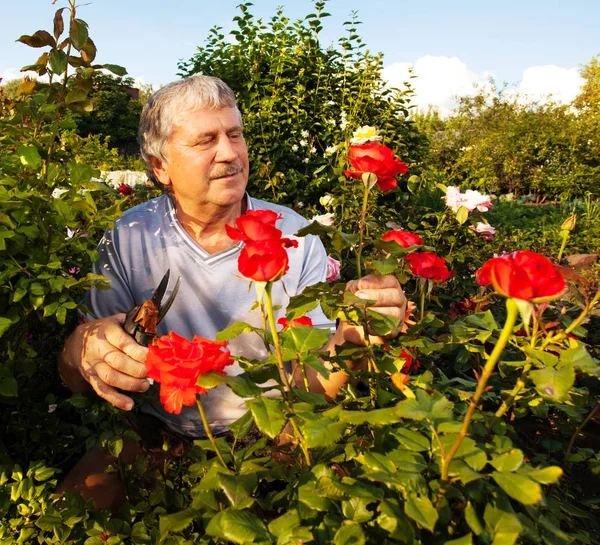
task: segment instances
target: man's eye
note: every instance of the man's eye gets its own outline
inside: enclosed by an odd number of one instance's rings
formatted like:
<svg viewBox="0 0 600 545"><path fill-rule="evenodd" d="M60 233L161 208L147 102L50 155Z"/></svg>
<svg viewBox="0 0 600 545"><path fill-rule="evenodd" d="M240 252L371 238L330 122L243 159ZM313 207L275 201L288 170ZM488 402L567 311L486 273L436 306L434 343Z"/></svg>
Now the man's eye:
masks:
<svg viewBox="0 0 600 545"><path fill-rule="evenodd" d="M243 138L243 134L240 132L234 132L236 133L231 133L229 134L229 138L232 140L239 140Z"/></svg>
<svg viewBox="0 0 600 545"><path fill-rule="evenodd" d="M212 143L212 139L202 139L204 140L200 140L195 144L198 146L206 146L211 144Z"/></svg>

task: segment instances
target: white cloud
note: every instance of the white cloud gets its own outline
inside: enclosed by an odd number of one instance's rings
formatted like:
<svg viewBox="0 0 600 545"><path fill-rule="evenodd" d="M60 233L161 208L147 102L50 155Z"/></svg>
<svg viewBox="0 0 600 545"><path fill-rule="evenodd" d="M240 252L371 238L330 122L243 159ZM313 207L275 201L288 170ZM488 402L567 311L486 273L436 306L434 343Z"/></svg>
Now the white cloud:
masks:
<svg viewBox="0 0 600 545"><path fill-rule="evenodd" d="M490 72L477 73L469 70L466 64L456 57L425 55L413 63L394 63L384 68L383 75L390 86L402 88L408 80L416 91L412 101L420 110L426 110L430 106L436 107L443 116L449 114L457 105L457 97L477 94L479 89L490 89L490 80L495 75ZM526 68L519 84L505 91L509 96L519 94L523 101L541 101L552 100L564 103L570 103L579 92L582 81L576 68L568 69L549 65ZM412 65L414 78L410 79L409 69Z"/></svg>
<svg viewBox="0 0 600 545"><path fill-rule="evenodd" d="M19 79L23 77L22 73L17 70L18 69L9 68L0 73L0 78L2 78L2 83L6 83L11 80L19 78Z"/></svg>
<svg viewBox="0 0 600 545"><path fill-rule="evenodd" d="M409 68L413 66L413 73L416 77L410 81L416 92L413 102L420 109L426 110L430 105L438 108L441 114L446 115L457 105L456 97L474 94L476 91L475 86L487 86L492 73L476 73L469 70L464 62L456 57L451 57L427 55L420 58L414 63L394 63L384 68L383 77L388 80L390 86L402 88L404 82L409 81Z"/></svg>
<svg viewBox="0 0 600 545"><path fill-rule="evenodd" d="M579 93L584 81L577 68L567 69L552 65L528 67L523 73L523 77L518 87L520 98L524 100L545 102L547 100L552 100L558 102L567 104L572 102Z"/></svg>

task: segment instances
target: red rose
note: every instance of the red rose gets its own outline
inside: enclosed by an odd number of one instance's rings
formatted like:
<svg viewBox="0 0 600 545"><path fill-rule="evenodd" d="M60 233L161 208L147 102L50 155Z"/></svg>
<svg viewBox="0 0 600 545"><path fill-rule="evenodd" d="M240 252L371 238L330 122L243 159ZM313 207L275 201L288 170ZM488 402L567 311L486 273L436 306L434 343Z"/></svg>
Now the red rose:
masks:
<svg viewBox="0 0 600 545"><path fill-rule="evenodd" d="M423 245L424 243L420 236L406 231L398 230L393 230L386 233L382 236L382 241L394 241L404 248L408 248L415 245Z"/></svg>
<svg viewBox="0 0 600 545"><path fill-rule="evenodd" d="M124 183L120 185L118 189L118 192L125 196L130 195L133 193L133 189Z"/></svg>
<svg viewBox="0 0 600 545"><path fill-rule="evenodd" d="M406 361L402 369L402 373L408 373L412 370L417 371L420 367L420 363L412 357L412 353L408 351L403 349L399 357L406 360Z"/></svg>
<svg viewBox="0 0 600 545"><path fill-rule="evenodd" d="M282 235L281 231L275 227L276 221L282 217L271 210L248 210L246 214L242 215L236 219L237 229L226 224L226 230L229 237L234 240L245 241L243 242L264 240L281 239Z"/></svg>
<svg viewBox="0 0 600 545"><path fill-rule="evenodd" d="M564 277L557 267L546 257L531 251L517 251L503 256L490 259L477 271L476 276L478 282L482 287L492 283L494 291L503 296L539 303L554 299L567 286Z"/></svg>
<svg viewBox="0 0 600 545"><path fill-rule="evenodd" d="M286 239L278 240L264 240L256 242L247 242L242 249L238 261L238 269L243 276L258 282L278 281L287 271L289 267L289 260L287 252L284 246L297 246L297 242Z"/></svg>
<svg viewBox="0 0 600 545"><path fill-rule="evenodd" d="M408 167L405 163L394 157L392 150L384 145L374 142L369 142L365 144L350 147L348 159L355 170L345 170L344 174L350 178L361 179L364 173L374 173L377 177L377 184L382 191L388 191L396 187L397 183L394 177L407 172Z"/></svg>
<svg viewBox="0 0 600 545"><path fill-rule="evenodd" d="M191 341L172 332L165 336L155 339L149 347L145 362L148 377L160 383L160 399L166 411L175 414L180 414L183 405L192 406L195 402L197 393L206 393L206 389L195 384L200 376L212 371L224 374L224 367L233 363L228 350L221 350L227 345L223 342L212 341L195 335Z"/></svg>
<svg viewBox="0 0 600 545"><path fill-rule="evenodd" d="M451 275L456 273L453 271L449 271L446 265L444 258L438 256L434 253L430 252L419 252L407 255L405 259L409 262L409 268L413 275L424 278L431 279L437 282L442 282L448 279Z"/></svg>
<svg viewBox="0 0 600 545"><path fill-rule="evenodd" d="M298 325L307 326L312 327L313 325L311 318L307 316L303 316L299 318L293 319L290 324L289 320L285 317L280 318L277 323L282 326L282 331L288 327L294 327Z"/></svg>

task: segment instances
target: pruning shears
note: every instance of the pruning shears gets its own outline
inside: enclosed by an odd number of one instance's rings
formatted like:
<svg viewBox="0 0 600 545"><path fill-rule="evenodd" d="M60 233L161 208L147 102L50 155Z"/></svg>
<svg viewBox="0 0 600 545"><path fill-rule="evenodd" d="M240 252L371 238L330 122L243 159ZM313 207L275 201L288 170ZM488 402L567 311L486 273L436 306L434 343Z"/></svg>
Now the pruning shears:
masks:
<svg viewBox="0 0 600 545"><path fill-rule="evenodd" d="M180 285L181 277L178 278L174 287L170 295L163 304L162 302L169 282L170 272L169 268L150 299L132 308L126 315L124 326L125 331L129 334L141 345L148 346L157 335L157 327L164 317L171 306L177 294Z"/></svg>

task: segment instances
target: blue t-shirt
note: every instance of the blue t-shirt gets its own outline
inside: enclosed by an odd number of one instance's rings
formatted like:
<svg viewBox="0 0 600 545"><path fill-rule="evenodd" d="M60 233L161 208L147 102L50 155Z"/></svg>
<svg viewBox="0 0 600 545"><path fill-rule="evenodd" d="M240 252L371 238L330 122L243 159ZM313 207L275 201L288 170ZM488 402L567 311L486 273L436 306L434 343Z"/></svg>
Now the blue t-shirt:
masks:
<svg viewBox="0 0 600 545"><path fill-rule="evenodd" d="M262 328L262 319L258 310L251 310L256 298L255 289L249 289L249 280L240 275L237 264L242 242L212 255L205 251L184 229L177 219L175 209L169 197L164 195L126 211L116 222L113 229L106 232L98 247L99 257L94 266L94 272L106 276L111 282L111 290L91 290L84 301L96 319L127 311L149 299L167 270L172 270L165 300L178 277L182 278L177 298L157 329L160 336L173 331L189 340L195 335L215 340L216 334L239 320ZM273 303L282 307L276 311L276 320L284 315L290 296L299 294L306 287L325 280L327 267L326 252L318 236L294 237L295 232L310 223L291 209L247 196L248 210L269 209L282 216L276 225L284 236L298 240L298 248L288 248L289 269L280 282L273 283ZM211 428L218 434L247 411L244 402L224 384L204 394L202 399ZM144 411L155 415L177 432L194 436L203 435L203 428L197 407L184 407L180 416L166 413L160 404L142 407ZM264 359L267 354L263 341L255 333L245 333L227 343L232 354L250 359ZM309 313L315 327L330 328L335 327L318 308ZM243 370L235 363L224 370L230 375L240 374Z"/></svg>

